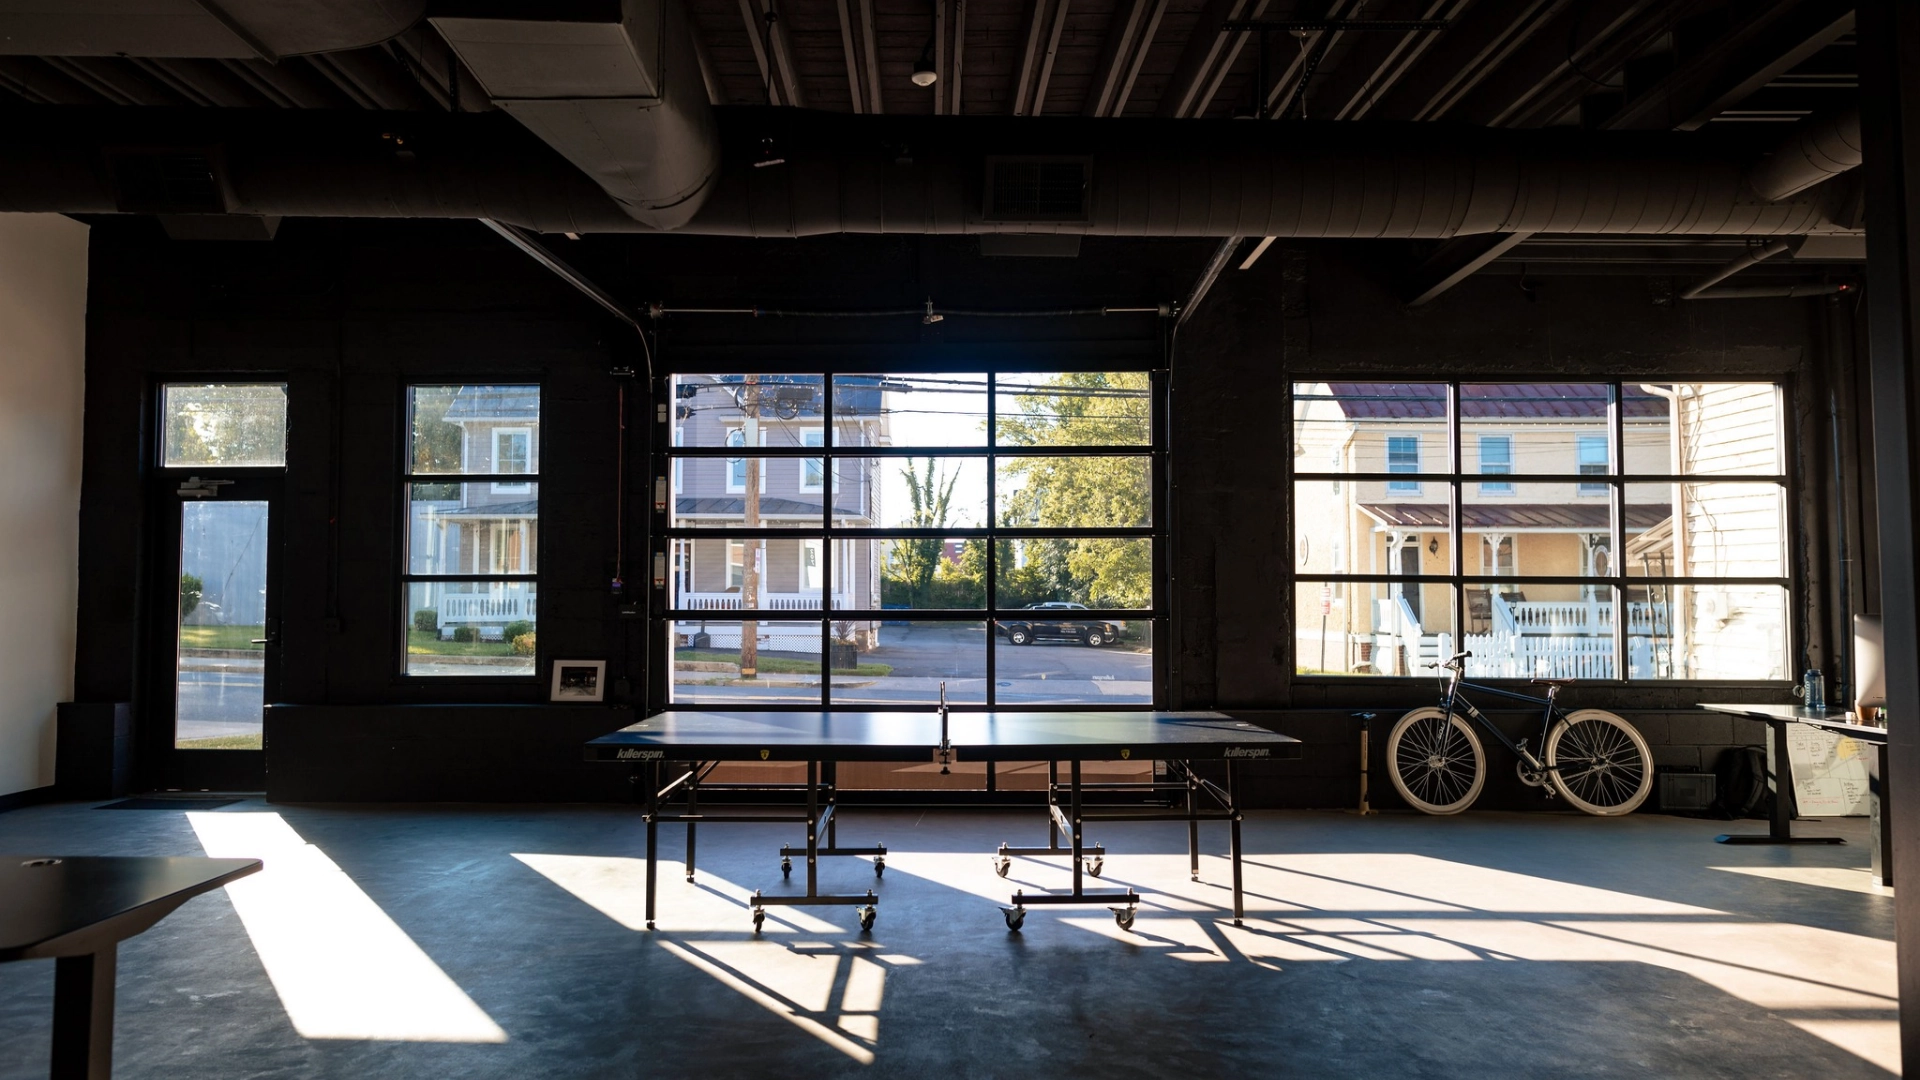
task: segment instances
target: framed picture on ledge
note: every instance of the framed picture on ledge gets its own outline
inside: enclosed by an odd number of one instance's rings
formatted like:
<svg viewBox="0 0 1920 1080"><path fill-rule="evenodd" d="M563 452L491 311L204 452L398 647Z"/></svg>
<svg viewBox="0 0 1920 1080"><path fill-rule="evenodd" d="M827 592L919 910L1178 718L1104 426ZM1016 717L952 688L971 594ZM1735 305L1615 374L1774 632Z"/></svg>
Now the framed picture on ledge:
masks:
<svg viewBox="0 0 1920 1080"><path fill-rule="evenodd" d="M604 700L604 679L606 662L602 660L557 660L553 662L550 700L557 703L596 703Z"/></svg>

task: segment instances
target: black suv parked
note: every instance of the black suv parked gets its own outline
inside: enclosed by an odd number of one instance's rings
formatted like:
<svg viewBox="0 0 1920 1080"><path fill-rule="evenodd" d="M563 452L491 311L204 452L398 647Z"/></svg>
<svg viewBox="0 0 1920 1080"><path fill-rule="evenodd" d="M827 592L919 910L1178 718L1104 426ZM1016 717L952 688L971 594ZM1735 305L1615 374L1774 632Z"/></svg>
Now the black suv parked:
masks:
<svg viewBox="0 0 1920 1080"><path fill-rule="evenodd" d="M1027 618L997 621L996 627L1013 645L1026 645L1040 639L1063 639L1079 641L1090 647L1098 647L1117 641L1125 624L1099 620L1072 619L1070 613L1087 610L1085 605L1071 602L1044 602L1027 605L1026 610L1034 613Z"/></svg>

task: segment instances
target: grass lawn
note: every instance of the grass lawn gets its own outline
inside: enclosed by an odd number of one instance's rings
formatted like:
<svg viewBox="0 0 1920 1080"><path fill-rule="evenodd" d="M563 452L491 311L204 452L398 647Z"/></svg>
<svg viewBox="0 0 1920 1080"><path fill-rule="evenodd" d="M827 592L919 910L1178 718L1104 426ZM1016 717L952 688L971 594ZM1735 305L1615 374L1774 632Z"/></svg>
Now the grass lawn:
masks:
<svg viewBox="0 0 1920 1080"><path fill-rule="evenodd" d="M502 641L496 642L459 642L441 639L435 631L410 630L408 634L408 653L414 655L466 656L477 657L499 656L504 657L513 655L510 643Z"/></svg>
<svg viewBox="0 0 1920 1080"><path fill-rule="evenodd" d="M757 671L771 674L817 674L820 669L819 661L770 656L763 653L758 659ZM676 651L676 660L739 663L739 653L709 649L681 649ZM887 676L893 670L890 664L864 663L852 668L834 668L831 674L850 675Z"/></svg>
<svg viewBox="0 0 1920 1080"><path fill-rule="evenodd" d="M176 749L263 749L263 735L259 733L251 733L176 740Z"/></svg>
<svg viewBox="0 0 1920 1080"><path fill-rule="evenodd" d="M252 639L265 637L262 626L198 626L188 625L180 628L180 646L186 648L252 651L264 651L264 645L251 643Z"/></svg>

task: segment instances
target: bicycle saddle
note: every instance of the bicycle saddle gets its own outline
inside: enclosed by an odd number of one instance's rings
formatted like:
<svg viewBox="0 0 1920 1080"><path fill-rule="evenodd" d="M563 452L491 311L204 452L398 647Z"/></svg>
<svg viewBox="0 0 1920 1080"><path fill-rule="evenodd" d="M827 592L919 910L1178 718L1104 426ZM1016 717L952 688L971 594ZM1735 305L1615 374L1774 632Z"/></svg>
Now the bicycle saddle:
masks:
<svg viewBox="0 0 1920 1080"><path fill-rule="evenodd" d="M1549 699L1554 698L1562 688L1576 680L1569 679L1535 678L1530 680L1530 684L1543 686L1547 687L1547 695Z"/></svg>

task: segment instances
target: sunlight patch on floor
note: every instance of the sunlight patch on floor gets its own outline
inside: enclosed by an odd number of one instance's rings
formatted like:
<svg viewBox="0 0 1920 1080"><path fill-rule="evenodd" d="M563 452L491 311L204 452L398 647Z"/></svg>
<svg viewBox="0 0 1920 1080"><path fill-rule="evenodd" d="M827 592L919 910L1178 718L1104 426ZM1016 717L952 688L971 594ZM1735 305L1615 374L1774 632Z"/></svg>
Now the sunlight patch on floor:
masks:
<svg viewBox="0 0 1920 1080"><path fill-rule="evenodd" d="M1878 896L1893 897L1894 887L1878 885L1870 869L1863 867L1771 866L1715 866L1708 869L1800 884L1810 885Z"/></svg>
<svg viewBox="0 0 1920 1080"><path fill-rule="evenodd" d="M227 885L227 893L246 930L295 1030L304 1038L432 1042L505 1043L508 1035L336 864L315 846L306 843L278 813L223 812L186 814L207 856L261 858L263 871Z"/></svg>
<svg viewBox="0 0 1920 1080"><path fill-rule="evenodd" d="M628 930L645 930L645 860L641 858L513 853L512 857ZM702 869L692 884L686 881L680 864L661 864L657 880L656 928L666 932L737 932L751 929L748 901L753 891ZM844 929L795 907L771 906L762 932L836 934Z"/></svg>

